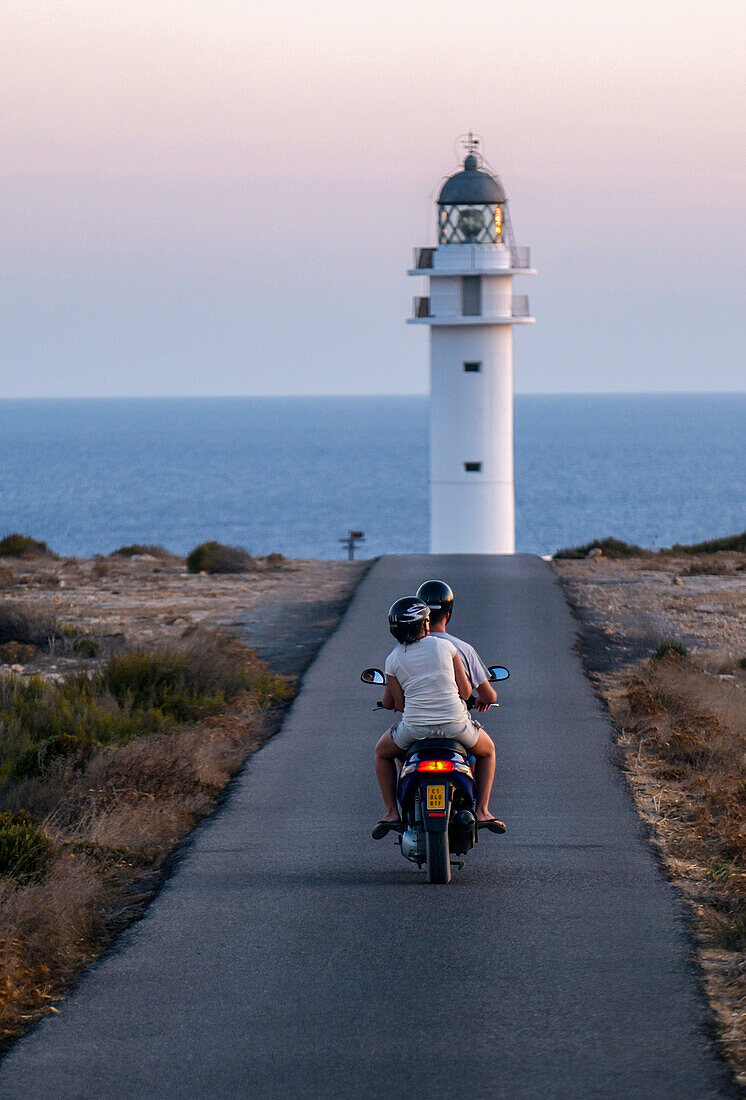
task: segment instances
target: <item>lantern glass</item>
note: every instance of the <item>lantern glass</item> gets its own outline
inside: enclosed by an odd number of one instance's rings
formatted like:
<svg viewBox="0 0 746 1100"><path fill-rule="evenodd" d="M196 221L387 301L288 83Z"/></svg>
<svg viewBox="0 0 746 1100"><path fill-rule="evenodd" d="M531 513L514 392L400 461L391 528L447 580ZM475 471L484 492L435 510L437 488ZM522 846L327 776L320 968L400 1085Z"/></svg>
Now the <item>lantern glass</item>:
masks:
<svg viewBox="0 0 746 1100"><path fill-rule="evenodd" d="M455 243L501 243L503 239L503 212L500 204L456 204L439 206L440 233L439 244Z"/></svg>

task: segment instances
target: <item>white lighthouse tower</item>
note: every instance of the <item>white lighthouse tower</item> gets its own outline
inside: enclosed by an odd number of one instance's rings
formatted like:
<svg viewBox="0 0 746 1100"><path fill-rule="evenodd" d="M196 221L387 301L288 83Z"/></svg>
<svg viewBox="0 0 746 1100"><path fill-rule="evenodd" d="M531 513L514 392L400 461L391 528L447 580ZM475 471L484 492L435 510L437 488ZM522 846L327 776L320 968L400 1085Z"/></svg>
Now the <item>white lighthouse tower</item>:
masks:
<svg viewBox="0 0 746 1100"><path fill-rule="evenodd" d="M483 168L476 139L469 135L463 169L446 180L438 197L438 246L415 250L415 266L408 274L429 279L429 296L415 298L412 323L430 326L430 552L435 553L514 553L515 547L513 447L513 325L533 323L526 296L513 295L513 276L532 274L528 249L515 246L505 192L496 174Z"/></svg>

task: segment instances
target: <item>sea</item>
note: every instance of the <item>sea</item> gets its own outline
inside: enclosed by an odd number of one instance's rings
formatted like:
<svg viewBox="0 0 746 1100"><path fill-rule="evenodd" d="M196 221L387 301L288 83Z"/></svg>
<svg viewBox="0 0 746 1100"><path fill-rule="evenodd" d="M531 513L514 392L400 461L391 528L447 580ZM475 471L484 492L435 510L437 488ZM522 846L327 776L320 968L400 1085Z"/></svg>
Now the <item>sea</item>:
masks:
<svg viewBox="0 0 746 1100"><path fill-rule="evenodd" d="M284 397L28 400L0 400L0 536L15 531L43 540L60 555L94 556L134 543L157 544L181 555L207 539L244 547L257 556L277 551L289 557L330 559L347 556L342 540L351 528L365 533L357 556L428 551L428 406L426 396L402 397ZM609 535L652 548L733 534L746 529L746 393L738 394L586 395L517 395L515 401L516 550L540 555Z"/></svg>

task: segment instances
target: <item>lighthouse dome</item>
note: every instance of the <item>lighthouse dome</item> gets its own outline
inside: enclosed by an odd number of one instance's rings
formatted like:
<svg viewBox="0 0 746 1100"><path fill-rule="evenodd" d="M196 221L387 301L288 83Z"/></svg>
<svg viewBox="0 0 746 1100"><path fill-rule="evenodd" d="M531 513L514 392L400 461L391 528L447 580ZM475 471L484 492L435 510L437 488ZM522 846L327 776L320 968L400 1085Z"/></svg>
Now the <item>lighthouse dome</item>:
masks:
<svg viewBox="0 0 746 1100"><path fill-rule="evenodd" d="M449 178L442 187L438 199L438 205L504 204L506 200L505 193L499 181L489 173L479 168L476 155L470 153L465 159L463 169Z"/></svg>

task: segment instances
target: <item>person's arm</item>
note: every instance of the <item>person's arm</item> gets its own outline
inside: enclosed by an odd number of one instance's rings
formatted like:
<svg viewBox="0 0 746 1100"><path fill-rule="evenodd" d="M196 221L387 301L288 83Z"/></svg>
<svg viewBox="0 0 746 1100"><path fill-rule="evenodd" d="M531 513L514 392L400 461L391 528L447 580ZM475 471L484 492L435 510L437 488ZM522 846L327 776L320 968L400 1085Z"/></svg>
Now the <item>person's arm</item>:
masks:
<svg viewBox="0 0 746 1100"><path fill-rule="evenodd" d="M473 708L480 712L488 710L491 705L496 702L497 698L496 692L489 681L486 680L476 688L477 700Z"/></svg>
<svg viewBox="0 0 746 1100"><path fill-rule="evenodd" d="M472 687L467 675L460 657L457 653L453 653L453 661L454 673L459 694L462 699L466 700L470 698L472 694Z"/></svg>
<svg viewBox="0 0 746 1100"><path fill-rule="evenodd" d="M404 708L404 694L400 684L396 677L389 674L387 677L387 682L381 702L385 709L403 712Z"/></svg>
<svg viewBox="0 0 746 1100"><path fill-rule="evenodd" d="M470 659L468 663L469 674L476 686L475 691L476 698L474 709L480 712L486 711L497 699L497 695L489 679L489 670L473 647L469 647Z"/></svg>

